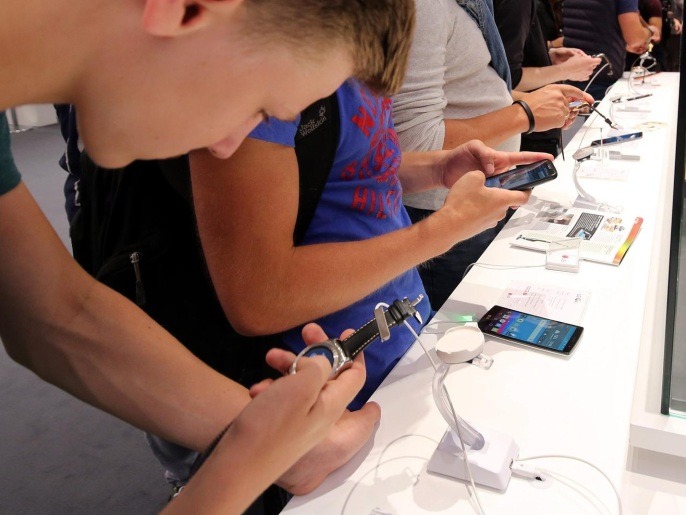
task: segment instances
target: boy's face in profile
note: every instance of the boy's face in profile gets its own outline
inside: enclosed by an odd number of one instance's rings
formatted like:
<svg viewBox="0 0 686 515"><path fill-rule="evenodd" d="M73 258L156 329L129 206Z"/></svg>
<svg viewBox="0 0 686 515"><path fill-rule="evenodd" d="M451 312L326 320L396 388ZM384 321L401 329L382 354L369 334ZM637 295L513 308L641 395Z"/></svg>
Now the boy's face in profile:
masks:
<svg viewBox="0 0 686 515"><path fill-rule="evenodd" d="M227 36L227 28L218 24L178 38L151 37L142 47L132 44L127 48L116 48L85 73L80 85L81 93L76 102L80 132L91 157L102 166L114 168L123 166L135 159L154 159L180 155L194 149L208 147L216 157L228 157L240 144L246 135L267 115L282 119L292 119L311 103L332 93L352 72L352 58L344 48L315 52L310 49L296 56L288 47L272 44L251 48L243 41Z"/></svg>

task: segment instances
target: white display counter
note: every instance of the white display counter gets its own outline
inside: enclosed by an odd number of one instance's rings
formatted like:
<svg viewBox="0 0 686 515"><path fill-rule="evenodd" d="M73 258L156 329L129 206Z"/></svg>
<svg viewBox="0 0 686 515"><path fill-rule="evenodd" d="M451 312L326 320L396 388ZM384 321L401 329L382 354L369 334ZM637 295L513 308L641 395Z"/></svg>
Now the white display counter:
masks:
<svg viewBox="0 0 686 515"><path fill-rule="evenodd" d="M641 161L612 161L612 166L628 170L628 181L585 179L582 185L597 198L645 218L641 232L619 267L583 261L578 273L545 270L545 254L511 247L513 236L532 220L544 199L571 205L576 196L571 175L574 151L610 129L596 116L591 117L566 148L567 161L555 160L560 178L535 189L528 205L521 208L481 258L480 263L510 265L508 269L473 268L434 319L446 321L459 314L482 314L495 303L512 280L592 291L582 322L585 332L573 356L564 358L487 339L485 351L496 359L490 371L471 365L454 366L446 382L458 413L477 428L486 427L511 435L519 446L521 457L543 454L565 454L589 460L602 469L620 490L625 514L686 514L686 459L674 455L686 456L684 421L659 415L662 347L664 339L665 288L668 262L678 83L678 74L657 74L641 89L654 95L638 104L649 113L614 110L615 120L627 128L646 121L663 123L664 127L644 132L644 139L632 144ZM372 397L382 407L382 420L374 438L352 461L334 473L312 494L294 498L284 512L290 514L337 514L476 513L464 483L427 473L426 465L447 426L433 403L431 384L434 371L419 345L415 344ZM559 514L617 513L617 502L611 487L597 471L585 464L559 459L536 460L536 466L549 472L549 479L542 483L513 477L505 493L479 487L479 494L486 514L551 513ZM429 349L449 326L429 326L420 337ZM627 82L618 83L608 97L627 90ZM673 431L656 439L656 429ZM599 109L606 114L610 111L607 101Z"/></svg>

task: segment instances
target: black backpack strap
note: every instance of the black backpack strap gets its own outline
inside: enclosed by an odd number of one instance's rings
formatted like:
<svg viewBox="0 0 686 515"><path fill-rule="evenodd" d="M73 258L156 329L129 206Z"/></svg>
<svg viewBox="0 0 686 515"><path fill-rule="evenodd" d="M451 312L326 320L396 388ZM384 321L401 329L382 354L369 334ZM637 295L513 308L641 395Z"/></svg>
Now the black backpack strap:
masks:
<svg viewBox="0 0 686 515"><path fill-rule="evenodd" d="M165 159L159 161L159 165L162 175L172 189L191 206L193 206L190 173L189 156L187 154L173 158Z"/></svg>
<svg viewBox="0 0 686 515"><path fill-rule="evenodd" d="M314 215L335 159L340 135L340 115L337 94L335 93L328 97L317 101L302 112L295 139L295 149L299 170L299 206L293 237L296 245L301 243ZM192 206L192 195L190 181L190 170L187 155L160 161L160 167L167 183Z"/></svg>
<svg viewBox="0 0 686 515"><path fill-rule="evenodd" d="M295 140L295 148L299 170L299 207L293 236L296 246L301 243L314 215L335 159L340 135L340 115L337 94L334 94L311 105L302 112Z"/></svg>

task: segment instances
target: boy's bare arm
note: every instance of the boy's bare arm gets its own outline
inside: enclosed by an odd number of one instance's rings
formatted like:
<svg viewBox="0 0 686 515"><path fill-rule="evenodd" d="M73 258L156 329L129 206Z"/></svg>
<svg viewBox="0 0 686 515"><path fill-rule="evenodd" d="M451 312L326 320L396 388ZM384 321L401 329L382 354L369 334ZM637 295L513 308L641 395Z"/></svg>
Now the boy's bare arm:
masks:
<svg viewBox="0 0 686 515"><path fill-rule="evenodd" d="M524 203L529 196L521 192L494 191L484 186L484 175L479 172L469 180L460 182L449 206L421 223L367 240L294 246L293 238L299 195L297 161L293 148L266 142L248 139L230 160L221 161L202 151L192 153L191 158L194 202L201 240L212 279L225 312L236 329L247 334L273 333L291 328L348 306L414 266L446 251L454 244L493 225L504 216L508 206ZM407 166L401 165L417 188L437 187L440 179L434 175L437 164L445 168L447 151L409 156ZM456 174L451 183L470 169L454 169ZM338 222L344 232L346 219L342 217Z"/></svg>
<svg viewBox="0 0 686 515"><path fill-rule="evenodd" d="M203 449L225 425L237 415L250 400L246 390L212 370L196 358L168 333L127 299L93 279L81 269L69 254L23 184L0 197L0 330L4 344L11 357L43 378L88 403L105 410L145 430L195 449Z"/></svg>

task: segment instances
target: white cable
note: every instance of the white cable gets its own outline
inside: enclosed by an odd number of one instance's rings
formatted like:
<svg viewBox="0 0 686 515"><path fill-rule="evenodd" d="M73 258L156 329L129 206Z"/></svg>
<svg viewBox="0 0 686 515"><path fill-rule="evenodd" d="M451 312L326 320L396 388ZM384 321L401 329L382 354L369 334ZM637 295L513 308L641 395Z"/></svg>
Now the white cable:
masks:
<svg viewBox="0 0 686 515"><path fill-rule="evenodd" d="M485 515L485 512L481 504L477 489L473 477L469 460L465 446L464 439L461 426L458 422L456 413L448 391L444 384L442 385L442 389L445 394L450 407L453 419L457 429L458 437L463 455L463 459L470 481L472 488L471 492L468 488L467 490L471 498L473 490L473 497L478 508L478 513L481 515Z"/></svg>
<svg viewBox="0 0 686 515"><path fill-rule="evenodd" d="M357 488L365 479L371 472L376 472L381 466L398 460L415 459L426 461L428 459L423 456L402 456L400 457L392 458L384 462L380 462L373 468L369 470L355 483L353 487L348 494L345 500L341 510L341 515L345 515L346 508L353 494ZM424 436L422 435L405 435L405 437L410 436Z"/></svg>
<svg viewBox="0 0 686 515"><path fill-rule="evenodd" d="M440 443L432 438L428 436L419 434L411 433L413 434L403 435L396 438L386 445L380 454L375 470L378 470L380 464L384 454L390 447L399 441L408 438L413 437L424 438L431 441L437 445Z"/></svg>
<svg viewBox="0 0 686 515"><path fill-rule="evenodd" d="M408 322L406 319L404 323L410 331L415 339L415 341L419 343L427 357L428 357L433 368L435 372L438 370L438 366L432 357L430 353L421 340L418 335Z"/></svg>
<svg viewBox="0 0 686 515"><path fill-rule="evenodd" d="M594 121L595 120L591 118L599 118L597 111L594 111L593 114L586 123L587 125L585 129L581 139L578 148L577 146L577 150L581 149L584 141L587 135L589 130L592 128L598 128L592 126ZM602 129L601 131L601 137L602 135Z"/></svg>
<svg viewBox="0 0 686 515"><path fill-rule="evenodd" d="M468 494L476 501L479 515L485 515L472 474L461 428L461 424L460 424L449 393L444 384L440 385L450 408L451 414L457 431L466 468L472 489L467 488ZM429 359L433 367L436 373L438 369L430 354L413 328L405 320L404 322L422 348Z"/></svg>
<svg viewBox="0 0 686 515"><path fill-rule="evenodd" d="M611 120L615 120L615 104L617 104L613 101L610 101L609 109L609 117ZM620 97L619 96L620 100L622 99L621 95Z"/></svg>
<svg viewBox="0 0 686 515"><path fill-rule="evenodd" d="M462 279L464 279L469 271L474 267L479 267L488 269L499 270L505 270L529 268L545 267L545 264L539 265L520 265L494 264L482 263L474 262L467 266L463 275Z"/></svg>
<svg viewBox="0 0 686 515"><path fill-rule="evenodd" d="M633 74L642 71L641 79L643 80L640 81L641 85L645 84L645 78L648 72L649 68L651 68L656 64L655 62L647 68L642 65L643 61L636 67L632 66L629 73L629 77L628 82L630 92L631 91L635 94L642 94L642 92L636 88L636 86L634 83L638 77Z"/></svg>
<svg viewBox="0 0 686 515"><path fill-rule="evenodd" d="M567 459L583 463L593 468L603 475L612 488L617 500L618 506L618 514L622 515L623 510L621 498L617 489L613 482L606 473L593 463L584 459L573 456L554 454L547 455L538 455L521 458L519 458L513 462L513 467L518 463L526 461L549 458L554 458Z"/></svg>
<svg viewBox="0 0 686 515"><path fill-rule="evenodd" d="M610 64L609 61L599 69L597 71L588 83L583 91L586 93L588 89L593 82L600 73Z"/></svg>
<svg viewBox="0 0 686 515"><path fill-rule="evenodd" d="M613 85L608 86L605 91L603 95L603 97L605 97L609 91L613 86L615 84L611 84Z"/></svg>
<svg viewBox="0 0 686 515"><path fill-rule="evenodd" d="M592 195L585 190L581 185L578 175L582 162L577 160L574 165L572 172L572 177L574 185L578 195L577 201L575 201L575 205L580 200L585 202L589 205L593 205L591 209L617 214L619 214L623 211L623 207L610 204L604 201L600 202Z"/></svg>
<svg viewBox="0 0 686 515"><path fill-rule="evenodd" d="M534 470L529 473L524 468L516 466L523 462L532 460L552 458L567 459L583 463L597 470L609 483L616 497L618 505L618 515L622 515L623 509L621 498L618 491L613 482L605 472L590 461L573 456L557 454L546 454L519 458L512 463L511 468L514 474L522 477L540 480L541 475ZM461 428L461 424L458 423L458 417L448 391L444 384L440 385L448 403L457 432L466 468L472 489L467 488L470 499L474 499L479 515L485 515L473 477ZM413 436L426 438L436 443L432 438L424 435L412 434L398 437L384 447L374 468L368 471L358 480L349 493L345 500L340 515L344 515L345 510L352 495L362 481L366 478L369 473L378 471L381 465L401 459L427 459L419 456L408 456L390 459L385 462L381 462L383 455L391 445L405 438ZM412 326L405 319L404 323L429 359L436 373L438 368L429 352ZM498 266L496 265L482 265L478 263L469 264L468 270L473 266ZM389 304L379 303L376 307L382 306L387 308ZM529 268L528 267L513 267L515 268Z"/></svg>
<svg viewBox="0 0 686 515"><path fill-rule="evenodd" d="M409 323L408 320L404 320L403 323L409 330L413 336L416 342L418 342L429 359L435 372L438 368L438 367L416 332ZM388 304L383 302L379 302L375 307L376 310L380 307L389 308Z"/></svg>
<svg viewBox="0 0 686 515"><path fill-rule="evenodd" d="M442 384L442 388L451 411L453 419L457 428L465 463L472 487L473 493L467 488L469 496L475 499L479 515L485 515L478 494L473 478L466 451L461 430L453 404L447 389ZM340 515L344 515L347 505L352 494L360 483L370 472L378 470L382 463L381 462L383 455L390 446L401 439L411 436L423 436L435 442L436 441L423 435L404 435L395 439L386 446L381 453L376 467L363 475L361 479L357 482L347 496ZM429 360L435 372L438 368L427 348L426 348L416 332L408 322L409 321L405 320L403 322L413 336L416 342L418 342ZM381 302L376 305L376 308L381 307L389 308L388 304ZM394 458L383 463L405 458ZM408 458L421 458L416 456L412 456Z"/></svg>

